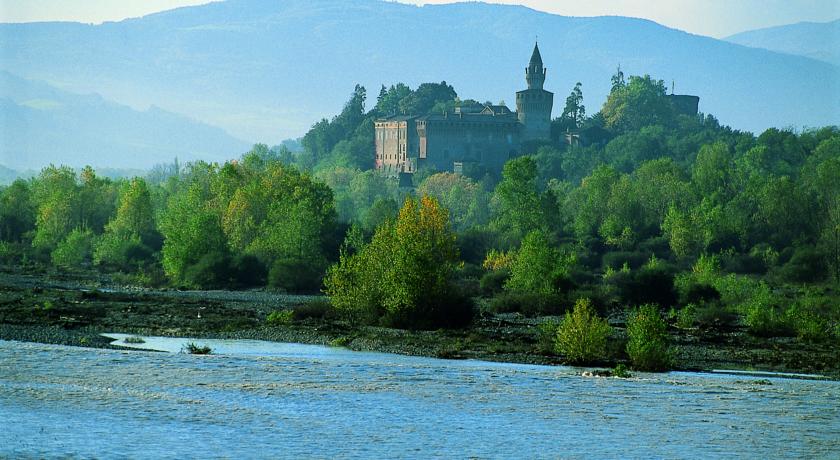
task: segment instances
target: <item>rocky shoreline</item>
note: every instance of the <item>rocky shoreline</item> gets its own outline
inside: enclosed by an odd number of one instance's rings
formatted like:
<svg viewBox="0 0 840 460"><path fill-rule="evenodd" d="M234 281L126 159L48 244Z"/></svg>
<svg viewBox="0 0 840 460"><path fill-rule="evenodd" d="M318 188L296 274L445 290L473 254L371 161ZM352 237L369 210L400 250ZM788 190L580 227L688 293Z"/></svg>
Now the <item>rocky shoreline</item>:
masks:
<svg viewBox="0 0 840 460"><path fill-rule="evenodd" d="M311 296L294 296L262 291L188 291L142 290L102 284L102 280L86 278L60 279L38 275L0 273L0 339L116 349L100 333L119 333L197 338L247 339L342 346L359 351L371 351L454 359L467 359L549 365L563 364L561 357L543 353L537 326L544 318L527 318L515 314L482 316L467 330L410 331L364 326L352 326L342 321L316 318L269 325L265 318L273 311L294 308L318 298ZM696 371L722 369L818 374L840 380L840 350L833 344L810 344L792 338L762 339L752 337L741 331L711 335L675 330L671 334L675 369ZM623 328L616 324L613 356L621 356ZM616 361L600 363L605 368L624 361L619 357Z"/></svg>

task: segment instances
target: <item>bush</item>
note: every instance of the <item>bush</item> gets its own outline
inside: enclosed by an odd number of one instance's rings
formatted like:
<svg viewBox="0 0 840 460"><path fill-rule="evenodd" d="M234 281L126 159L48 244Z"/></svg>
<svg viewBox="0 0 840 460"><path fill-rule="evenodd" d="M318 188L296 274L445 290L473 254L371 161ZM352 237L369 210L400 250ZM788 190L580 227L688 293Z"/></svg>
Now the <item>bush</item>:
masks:
<svg viewBox="0 0 840 460"><path fill-rule="evenodd" d="M618 272L613 274L609 279L609 283L616 287L623 302L628 305L654 303L663 307L667 307L677 304L677 297L674 285L674 275L667 266L653 268L643 268L631 273Z"/></svg>
<svg viewBox="0 0 840 460"><path fill-rule="evenodd" d="M538 338L537 343L539 352L545 354L553 354L555 350L555 344L557 333L560 323L553 319L549 319L542 322L538 325Z"/></svg>
<svg viewBox="0 0 840 460"><path fill-rule="evenodd" d="M233 277L233 281L240 287L251 287L264 286L266 282L267 271L265 265L261 263L256 256L248 254L234 256L231 261L231 269Z"/></svg>
<svg viewBox="0 0 840 460"><path fill-rule="evenodd" d="M194 264L188 267L184 273L184 280L188 286L195 288L206 289L216 289L226 287L231 283L231 277L230 256L222 252L214 251L208 253L203 256Z"/></svg>
<svg viewBox="0 0 840 460"><path fill-rule="evenodd" d="M510 278L510 270L491 270L483 275L480 280L480 288L482 293L487 296L499 293L503 290L505 282Z"/></svg>
<svg viewBox="0 0 840 460"><path fill-rule="evenodd" d="M54 265L68 268L77 267L90 261L92 256L94 235L89 229L73 229L63 241L62 240L51 254L51 258Z"/></svg>
<svg viewBox="0 0 840 460"><path fill-rule="evenodd" d="M678 310L671 309L669 317L673 319L676 327L683 329L690 329L694 325L697 313L697 308L695 304L689 304Z"/></svg>
<svg viewBox="0 0 840 460"><path fill-rule="evenodd" d="M275 326L279 326L288 325L292 322L294 314L293 310L279 310L271 312L267 317L266 322L270 325Z"/></svg>
<svg viewBox="0 0 840 460"><path fill-rule="evenodd" d="M626 350L635 369L647 371L662 371L667 370L670 364L670 358L668 342L667 326L660 314L659 310L655 305L647 304L636 309L629 315L627 325L628 342Z"/></svg>
<svg viewBox="0 0 840 460"><path fill-rule="evenodd" d="M705 331L720 332L732 330L737 326L738 320L738 315L720 303L716 302L712 302L702 306L697 307L694 317L694 322L698 328Z"/></svg>
<svg viewBox="0 0 840 460"><path fill-rule="evenodd" d="M688 285L680 286L679 299L680 303L685 304L700 304L710 302L719 301L721 297L720 292L713 286L709 284L690 282L686 284Z"/></svg>
<svg viewBox="0 0 840 460"><path fill-rule="evenodd" d="M207 355L212 354L212 349L208 346L201 346L191 342L185 344L182 348L182 352L190 354L203 355Z"/></svg>
<svg viewBox="0 0 840 460"><path fill-rule="evenodd" d="M759 286L753 293L752 297L742 304L741 307L750 334L761 337L793 336L795 332L791 323L787 317L778 305L779 299L773 294L768 286L762 282Z"/></svg>
<svg viewBox="0 0 840 460"><path fill-rule="evenodd" d="M322 282L322 273L317 264L306 263L302 261L298 261L286 259L280 259L273 263L268 274L268 286L274 288L297 293L318 292Z"/></svg>
<svg viewBox="0 0 840 460"><path fill-rule="evenodd" d="M836 329L840 324L840 308L838 308L837 298L829 296L819 295L813 292L806 291L786 313L786 314L798 337L803 340L811 342L824 342L832 339Z"/></svg>
<svg viewBox="0 0 840 460"><path fill-rule="evenodd" d="M570 363L579 364L595 363L604 360L606 353L606 344L611 328L605 319L598 317L588 299L579 299L576 303L572 312L566 314L557 330L555 345L555 351L565 357Z"/></svg>
<svg viewBox="0 0 840 460"><path fill-rule="evenodd" d="M294 316L294 320L299 321L310 319L320 319L325 320L334 319L337 315L335 310L328 300L324 299L322 300L315 300L298 305L295 305L292 309Z"/></svg>
<svg viewBox="0 0 840 460"><path fill-rule="evenodd" d="M796 250L792 256L775 274L783 280L790 282L796 282L809 283L822 281L826 279L828 271L824 254L812 247L803 247Z"/></svg>
<svg viewBox="0 0 840 460"><path fill-rule="evenodd" d="M613 252L608 252L602 256L602 266L605 270L607 267L617 270L625 265L632 269L637 269L643 266L650 259L650 253L621 251L617 251Z"/></svg>

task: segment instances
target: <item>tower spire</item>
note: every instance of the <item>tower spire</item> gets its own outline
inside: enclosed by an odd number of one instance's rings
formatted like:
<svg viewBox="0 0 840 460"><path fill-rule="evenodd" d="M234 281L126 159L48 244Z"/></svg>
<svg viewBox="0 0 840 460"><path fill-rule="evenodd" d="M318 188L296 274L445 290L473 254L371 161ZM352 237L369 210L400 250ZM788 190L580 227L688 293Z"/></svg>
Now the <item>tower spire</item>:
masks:
<svg viewBox="0 0 840 460"><path fill-rule="evenodd" d="M527 69L526 67L526 80L529 89L543 89L543 86L546 74L546 70L544 67L537 41L535 44Z"/></svg>

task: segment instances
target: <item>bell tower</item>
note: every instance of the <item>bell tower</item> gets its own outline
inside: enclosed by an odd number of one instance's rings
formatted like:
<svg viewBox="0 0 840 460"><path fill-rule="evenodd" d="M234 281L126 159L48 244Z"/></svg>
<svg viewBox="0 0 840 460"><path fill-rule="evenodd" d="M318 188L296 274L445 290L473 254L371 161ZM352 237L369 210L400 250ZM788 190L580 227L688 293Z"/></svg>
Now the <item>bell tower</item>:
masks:
<svg viewBox="0 0 840 460"><path fill-rule="evenodd" d="M524 141L550 138L551 113L553 106L553 93L543 89L547 71L543 64L537 42L534 48L528 66L525 70L526 81L528 89L516 92L517 117L522 126L522 132L521 139Z"/></svg>

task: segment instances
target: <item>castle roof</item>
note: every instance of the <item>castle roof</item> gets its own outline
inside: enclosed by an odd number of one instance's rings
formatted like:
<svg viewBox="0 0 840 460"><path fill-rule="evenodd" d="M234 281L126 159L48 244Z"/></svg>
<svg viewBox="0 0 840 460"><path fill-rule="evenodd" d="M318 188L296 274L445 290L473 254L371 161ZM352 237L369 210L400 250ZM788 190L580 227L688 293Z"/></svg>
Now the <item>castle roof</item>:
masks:
<svg viewBox="0 0 840 460"><path fill-rule="evenodd" d="M543 63L537 42L535 46L530 59L529 63L529 67L532 68L536 67L541 68L543 67Z"/></svg>

